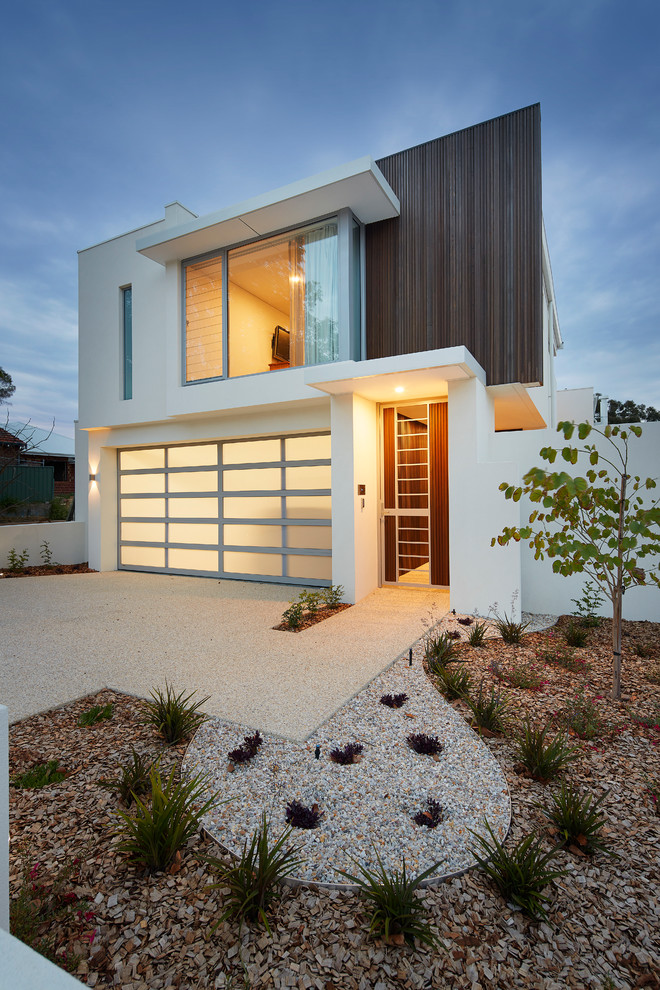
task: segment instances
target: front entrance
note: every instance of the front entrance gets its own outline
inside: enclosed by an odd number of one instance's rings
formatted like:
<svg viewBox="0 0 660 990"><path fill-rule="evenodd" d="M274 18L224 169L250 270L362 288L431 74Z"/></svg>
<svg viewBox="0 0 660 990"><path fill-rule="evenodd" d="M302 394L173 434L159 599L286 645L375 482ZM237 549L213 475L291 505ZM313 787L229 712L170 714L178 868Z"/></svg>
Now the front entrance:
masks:
<svg viewBox="0 0 660 990"><path fill-rule="evenodd" d="M410 404L384 407L382 411L382 471L382 540L383 582L425 587L449 585L447 402L415 402Z"/></svg>

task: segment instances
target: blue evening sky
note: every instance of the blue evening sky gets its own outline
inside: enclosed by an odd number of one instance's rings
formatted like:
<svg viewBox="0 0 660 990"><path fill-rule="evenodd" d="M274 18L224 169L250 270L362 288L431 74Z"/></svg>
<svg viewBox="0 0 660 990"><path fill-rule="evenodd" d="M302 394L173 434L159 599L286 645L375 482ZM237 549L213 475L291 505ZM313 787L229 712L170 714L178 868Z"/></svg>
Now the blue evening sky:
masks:
<svg viewBox="0 0 660 990"><path fill-rule="evenodd" d="M544 211L565 348L557 360L558 387L591 386L609 396L660 406L659 278L660 274L660 7L655 0L452 0L280 2L201 0L191 6L170 0L24 0L5 8L0 39L1 108L0 113L0 362L17 386L9 417L46 425L55 417L56 431L72 435L77 406L77 250L162 217L164 204L176 199L200 215L366 154L377 158L538 101L542 112Z"/></svg>

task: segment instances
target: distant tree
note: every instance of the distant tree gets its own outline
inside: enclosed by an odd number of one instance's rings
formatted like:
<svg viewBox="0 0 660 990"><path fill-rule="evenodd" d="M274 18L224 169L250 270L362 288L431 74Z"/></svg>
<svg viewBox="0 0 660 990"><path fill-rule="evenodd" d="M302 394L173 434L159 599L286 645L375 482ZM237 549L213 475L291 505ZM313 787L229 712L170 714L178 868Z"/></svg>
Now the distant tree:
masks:
<svg viewBox="0 0 660 990"><path fill-rule="evenodd" d="M631 400L620 402L610 398L608 413L608 424L615 424L648 422L655 422L660 421L660 411L651 406L647 406L643 404L638 404Z"/></svg>
<svg viewBox="0 0 660 990"><path fill-rule="evenodd" d="M10 398L14 393L16 386L13 384L11 376L0 366L0 404L7 403Z"/></svg>

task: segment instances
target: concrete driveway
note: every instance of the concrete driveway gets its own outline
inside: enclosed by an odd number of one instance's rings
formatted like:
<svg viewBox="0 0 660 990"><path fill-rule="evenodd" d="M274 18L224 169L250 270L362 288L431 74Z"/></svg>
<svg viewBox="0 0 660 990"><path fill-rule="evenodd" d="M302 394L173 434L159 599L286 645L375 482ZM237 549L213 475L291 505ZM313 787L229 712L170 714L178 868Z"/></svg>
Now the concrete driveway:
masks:
<svg viewBox="0 0 660 990"><path fill-rule="evenodd" d="M143 697L167 680L179 689L211 695L204 709L222 718L301 741L424 633L423 621L432 611L438 621L449 607L449 593L399 588L380 588L357 605L298 634L273 630L289 600L300 589L268 584L124 572L0 579L0 703L7 705L11 722L108 687Z"/></svg>

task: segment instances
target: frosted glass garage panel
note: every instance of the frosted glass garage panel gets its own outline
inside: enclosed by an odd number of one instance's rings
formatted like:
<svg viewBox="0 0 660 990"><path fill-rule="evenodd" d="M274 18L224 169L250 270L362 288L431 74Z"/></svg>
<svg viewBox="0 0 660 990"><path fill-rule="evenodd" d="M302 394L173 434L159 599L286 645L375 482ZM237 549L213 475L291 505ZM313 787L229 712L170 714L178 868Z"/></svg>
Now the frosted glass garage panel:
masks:
<svg viewBox="0 0 660 990"><path fill-rule="evenodd" d="M288 518L309 519L331 519L331 496L286 496L286 514Z"/></svg>
<svg viewBox="0 0 660 990"><path fill-rule="evenodd" d="M215 524L175 523L170 523L168 529L168 543L173 544L181 543L184 544L203 544L217 546L219 541L219 526Z"/></svg>
<svg viewBox="0 0 660 990"><path fill-rule="evenodd" d="M200 472L190 471L192 472L170 473L168 479L168 490L175 493L205 492L217 490L218 484L218 475L216 471Z"/></svg>
<svg viewBox="0 0 660 990"><path fill-rule="evenodd" d="M319 435L287 438L285 444L286 460L299 460L330 459L331 453L331 438L329 434L324 435Z"/></svg>
<svg viewBox="0 0 660 990"><path fill-rule="evenodd" d="M129 547L125 546L121 548L120 559L122 565L163 568L165 565L165 550L161 548L143 547Z"/></svg>
<svg viewBox="0 0 660 990"><path fill-rule="evenodd" d="M258 469L235 470L223 471L223 483L224 491L254 491L277 490L281 489L281 472L279 468L256 468Z"/></svg>
<svg viewBox="0 0 660 990"><path fill-rule="evenodd" d="M332 531L330 526L287 526L287 546L292 548L301 549L331 549L332 545Z"/></svg>
<svg viewBox="0 0 660 990"><path fill-rule="evenodd" d="M231 525L225 524L223 541L225 545L265 547L280 547L282 543L281 526L247 525Z"/></svg>
<svg viewBox="0 0 660 990"><path fill-rule="evenodd" d="M331 469L329 465L321 465L317 466L293 467L286 467L286 486L287 490L296 489L330 489L331 485Z"/></svg>
<svg viewBox="0 0 660 990"><path fill-rule="evenodd" d="M161 543L165 542L165 523L133 522L122 522L121 527L121 540L126 541Z"/></svg>
<svg viewBox="0 0 660 990"><path fill-rule="evenodd" d="M135 475L124 475L120 476L120 490L122 494L160 493L165 491L165 474L155 474Z"/></svg>
<svg viewBox="0 0 660 990"><path fill-rule="evenodd" d="M168 499L168 508L167 512L170 519L174 518L191 519L216 518L218 514L218 501L217 497L205 497L193 498L180 497Z"/></svg>
<svg viewBox="0 0 660 990"><path fill-rule="evenodd" d="M263 554L247 552L225 551L223 555L224 561L224 571L230 573L237 573L253 575L274 576L281 576L282 571L281 556L277 554Z"/></svg>
<svg viewBox="0 0 660 990"><path fill-rule="evenodd" d="M282 514L282 501L280 497L274 496L247 496L243 497L227 497L223 498L224 510L224 518L229 519L233 518L278 519Z"/></svg>
<svg viewBox="0 0 660 990"><path fill-rule="evenodd" d="M201 571L218 571L218 557L219 555L217 550L203 550L181 549L171 548L168 553L168 564L170 569L181 569Z"/></svg>
<svg viewBox="0 0 660 990"><path fill-rule="evenodd" d="M332 557L325 557L306 556L288 556L288 575L291 577L317 579L331 580L332 574Z"/></svg>
<svg viewBox="0 0 660 990"><path fill-rule="evenodd" d="M211 445L200 445L170 448L168 454L168 467L193 467L200 466L217 465L218 459L217 444Z"/></svg>
<svg viewBox="0 0 660 990"><path fill-rule="evenodd" d="M165 513L165 499L161 498L149 499L141 499L121 498L121 513L123 517L156 518L162 518Z"/></svg>
<svg viewBox="0 0 660 990"><path fill-rule="evenodd" d="M281 447L279 439L268 440L244 441L233 443L224 443L223 448L223 461L224 465L281 461Z"/></svg>
<svg viewBox="0 0 660 990"><path fill-rule="evenodd" d="M120 470L162 469L165 464L165 452L164 448L149 448L151 449L131 450L125 450L120 452Z"/></svg>

